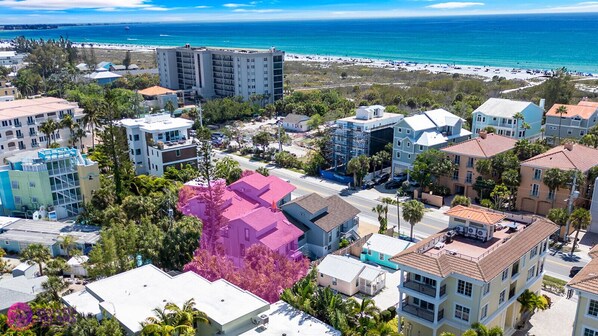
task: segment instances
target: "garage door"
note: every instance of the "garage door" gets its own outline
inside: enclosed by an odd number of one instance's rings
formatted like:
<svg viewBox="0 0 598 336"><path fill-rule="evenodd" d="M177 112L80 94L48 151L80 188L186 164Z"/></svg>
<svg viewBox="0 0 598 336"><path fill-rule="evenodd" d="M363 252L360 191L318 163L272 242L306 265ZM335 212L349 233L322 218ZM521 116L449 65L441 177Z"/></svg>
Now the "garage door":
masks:
<svg viewBox="0 0 598 336"><path fill-rule="evenodd" d="M538 214L543 216L547 215L549 211L552 207L551 203L543 201L540 201L538 205Z"/></svg>
<svg viewBox="0 0 598 336"><path fill-rule="evenodd" d="M525 199L522 199L521 209L519 210L530 212L535 212L535 202L533 199L527 198L523 198Z"/></svg>

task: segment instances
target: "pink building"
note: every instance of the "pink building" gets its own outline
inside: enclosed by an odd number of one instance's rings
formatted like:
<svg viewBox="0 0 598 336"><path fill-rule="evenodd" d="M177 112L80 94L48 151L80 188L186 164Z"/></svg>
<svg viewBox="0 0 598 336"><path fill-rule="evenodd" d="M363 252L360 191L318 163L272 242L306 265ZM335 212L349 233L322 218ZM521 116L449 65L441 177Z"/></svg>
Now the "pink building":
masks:
<svg viewBox="0 0 598 336"><path fill-rule="evenodd" d="M303 236L303 232L287 220L285 216L278 210L279 206L290 201L292 192L295 187L275 176L266 176L257 173L246 176L226 187L223 196L222 214L227 224L221 235L221 240L226 252L237 265L247 249L254 244L261 243L273 250L294 259L302 255L297 251L299 238ZM187 215L192 215L202 219L205 212L205 206L202 202L200 197L196 196L189 199L183 204L179 204L181 212ZM192 184L187 184L194 188L203 188Z"/></svg>

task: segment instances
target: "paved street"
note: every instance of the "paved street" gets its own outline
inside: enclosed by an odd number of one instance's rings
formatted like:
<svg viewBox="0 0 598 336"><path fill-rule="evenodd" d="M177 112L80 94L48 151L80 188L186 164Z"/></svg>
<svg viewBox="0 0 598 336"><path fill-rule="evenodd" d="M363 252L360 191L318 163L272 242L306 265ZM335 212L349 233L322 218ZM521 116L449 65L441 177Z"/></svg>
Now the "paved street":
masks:
<svg viewBox="0 0 598 336"><path fill-rule="evenodd" d="M315 192L323 196L327 196L340 193L346 186L319 178L311 177L285 169L277 168L273 165L268 165L271 174L290 181L296 188L293 197L300 196ZM360 220L377 226L377 216L370 210L378 203L380 198L388 196L394 197L394 192L383 193L373 189L359 191L347 196L342 196L345 200L361 211ZM571 258L566 254L551 252L547 258L545 268L548 275L568 280L569 269L573 266L584 266L590 258L586 255L575 256ZM419 238L426 237L446 227L448 222L448 217L442 213L449 208L430 208L422 221L415 226L414 235ZM266 164L235 155L230 155L240 162L241 168L254 170ZM389 226L394 226L397 222L396 207L390 207L389 212ZM401 218L401 234L409 235L409 227ZM220 158L231 154L217 153L215 157Z"/></svg>

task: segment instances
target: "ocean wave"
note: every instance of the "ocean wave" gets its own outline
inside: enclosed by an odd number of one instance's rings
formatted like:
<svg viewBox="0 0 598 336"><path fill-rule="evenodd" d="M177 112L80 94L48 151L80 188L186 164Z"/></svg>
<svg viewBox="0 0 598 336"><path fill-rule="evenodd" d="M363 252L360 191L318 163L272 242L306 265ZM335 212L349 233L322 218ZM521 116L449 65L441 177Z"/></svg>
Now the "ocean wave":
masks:
<svg viewBox="0 0 598 336"><path fill-rule="evenodd" d="M168 37L172 35L166 34L159 34L160 37Z"/></svg>
<svg viewBox="0 0 598 336"><path fill-rule="evenodd" d="M127 38L128 41L135 41L139 39L136 38Z"/></svg>

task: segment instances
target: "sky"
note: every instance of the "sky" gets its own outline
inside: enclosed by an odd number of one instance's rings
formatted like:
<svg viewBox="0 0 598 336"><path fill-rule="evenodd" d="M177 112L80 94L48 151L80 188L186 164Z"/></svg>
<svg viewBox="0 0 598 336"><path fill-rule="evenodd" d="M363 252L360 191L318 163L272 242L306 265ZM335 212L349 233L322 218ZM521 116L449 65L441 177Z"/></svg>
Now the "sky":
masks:
<svg viewBox="0 0 598 336"><path fill-rule="evenodd" d="M468 15L506 14L598 12L598 1L552 0L471 0L465 1L425 0L285 0L242 1L230 0L219 1L213 0L0 0L0 24L69 23L134 22L196 22L285 20L369 18Z"/></svg>

